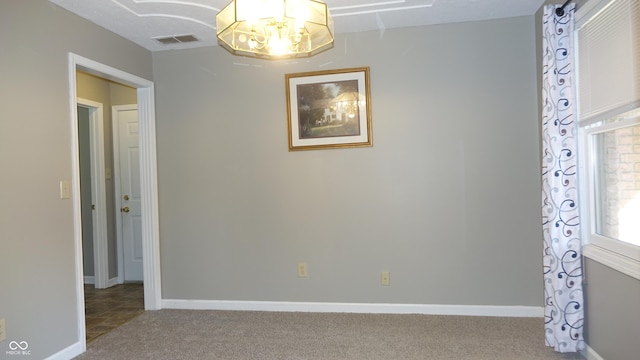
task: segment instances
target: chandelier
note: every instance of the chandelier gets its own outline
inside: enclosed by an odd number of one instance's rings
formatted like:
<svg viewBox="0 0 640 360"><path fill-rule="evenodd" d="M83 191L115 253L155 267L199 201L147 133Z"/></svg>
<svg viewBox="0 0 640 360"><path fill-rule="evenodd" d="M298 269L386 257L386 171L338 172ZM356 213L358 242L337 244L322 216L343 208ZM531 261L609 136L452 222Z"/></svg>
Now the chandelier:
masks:
<svg viewBox="0 0 640 360"><path fill-rule="evenodd" d="M270 59L277 59L299 57L308 57L333 47L334 37L333 21L330 15L326 4L320 1L312 0L233 0L216 15L217 36L219 44L233 54Z"/></svg>

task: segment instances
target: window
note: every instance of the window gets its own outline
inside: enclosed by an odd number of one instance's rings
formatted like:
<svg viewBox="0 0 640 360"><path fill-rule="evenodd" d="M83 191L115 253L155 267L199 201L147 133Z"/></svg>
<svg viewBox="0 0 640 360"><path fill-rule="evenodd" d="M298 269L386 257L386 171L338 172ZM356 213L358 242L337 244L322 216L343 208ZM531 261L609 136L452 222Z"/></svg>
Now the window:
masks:
<svg viewBox="0 0 640 360"><path fill-rule="evenodd" d="M640 107L615 117L586 126L582 129L585 146L582 153L586 163L583 170L584 186L587 190L583 200L587 202L589 231L586 237L589 243L633 260L640 260Z"/></svg>
<svg viewBox="0 0 640 360"><path fill-rule="evenodd" d="M636 278L640 279L640 0L590 0L577 14L578 78L578 94L581 141L580 145L582 202L583 238L587 244L584 249L585 255Z"/></svg>
<svg viewBox="0 0 640 360"><path fill-rule="evenodd" d="M638 119L640 115L637 110L632 119L635 123L629 126L607 130L592 135L594 157L595 197L594 205L595 209L595 232L600 235L626 242L640 246L640 126Z"/></svg>

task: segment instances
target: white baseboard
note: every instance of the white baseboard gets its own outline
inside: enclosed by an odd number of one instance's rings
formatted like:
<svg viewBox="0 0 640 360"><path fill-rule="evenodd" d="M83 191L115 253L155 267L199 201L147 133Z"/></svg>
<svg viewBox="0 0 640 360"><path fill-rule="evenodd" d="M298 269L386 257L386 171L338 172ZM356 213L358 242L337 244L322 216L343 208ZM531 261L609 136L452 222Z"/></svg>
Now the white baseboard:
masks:
<svg viewBox="0 0 640 360"><path fill-rule="evenodd" d="M65 360L72 359L86 351L86 349L81 342L76 342L78 343L73 344L66 348L44 359L46 360ZM19 358L20 356L16 357Z"/></svg>
<svg viewBox="0 0 640 360"><path fill-rule="evenodd" d="M473 305L438 305L416 304L388 304L366 303L329 303L307 302L282 302L260 301L232 301L198 300L162 299L162 309L216 310L261 311L302 312L362 313L383 314L416 314L439 315L485 316L502 317L544 317L543 307L527 306L495 306Z"/></svg>
<svg viewBox="0 0 640 360"><path fill-rule="evenodd" d="M107 286L107 288L115 285L119 284L118 277L113 277L115 278L108 279ZM84 276L84 284L95 284L95 277L93 276Z"/></svg>
<svg viewBox="0 0 640 360"><path fill-rule="evenodd" d="M604 360L604 358L600 356L597 352L587 345L585 349L581 351L581 355L586 358L584 359L591 360Z"/></svg>

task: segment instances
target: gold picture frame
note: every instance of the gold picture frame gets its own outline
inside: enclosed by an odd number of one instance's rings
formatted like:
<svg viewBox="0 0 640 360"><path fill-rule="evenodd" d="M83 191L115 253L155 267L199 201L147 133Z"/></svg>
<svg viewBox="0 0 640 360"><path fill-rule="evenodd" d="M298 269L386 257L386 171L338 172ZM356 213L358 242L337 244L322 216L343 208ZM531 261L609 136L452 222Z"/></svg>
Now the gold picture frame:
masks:
<svg viewBox="0 0 640 360"><path fill-rule="evenodd" d="M288 129L289 151L337 148L364 147L372 146L372 136L369 67L353 68L289 74L285 74Z"/></svg>

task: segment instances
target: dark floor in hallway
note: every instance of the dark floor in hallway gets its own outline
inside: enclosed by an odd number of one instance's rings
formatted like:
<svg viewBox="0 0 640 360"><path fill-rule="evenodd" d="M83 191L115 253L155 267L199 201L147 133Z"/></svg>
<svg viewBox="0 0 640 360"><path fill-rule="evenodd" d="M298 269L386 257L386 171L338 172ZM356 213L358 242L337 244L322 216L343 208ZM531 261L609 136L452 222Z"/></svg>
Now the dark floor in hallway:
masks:
<svg viewBox="0 0 640 360"><path fill-rule="evenodd" d="M129 283L112 286L106 289L95 289L93 285L84 285L85 299L86 340L89 342L125 323L144 312L144 292L142 283Z"/></svg>

